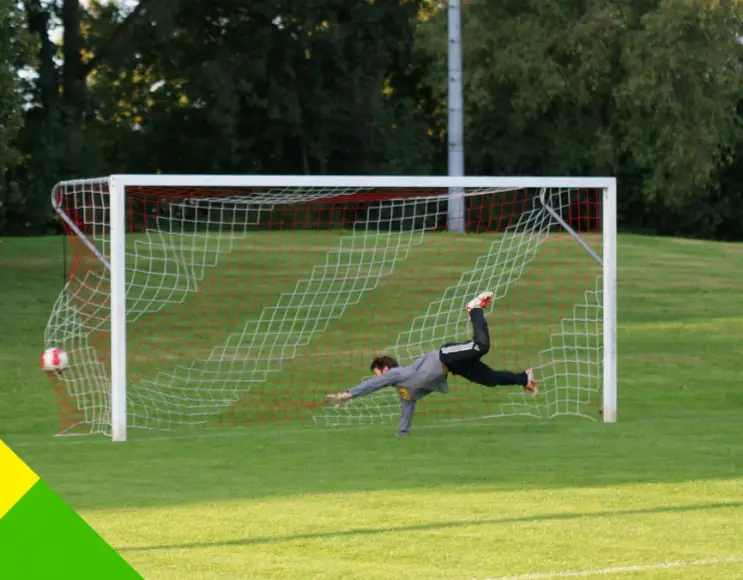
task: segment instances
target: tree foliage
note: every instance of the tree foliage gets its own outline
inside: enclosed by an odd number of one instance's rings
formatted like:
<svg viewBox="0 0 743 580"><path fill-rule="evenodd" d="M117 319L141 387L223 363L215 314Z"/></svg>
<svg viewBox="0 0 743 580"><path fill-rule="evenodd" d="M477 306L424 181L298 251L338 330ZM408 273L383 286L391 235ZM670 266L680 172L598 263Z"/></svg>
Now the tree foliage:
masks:
<svg viewBox="0 0 743 580"><path fill-rule="evenodd" d="M738 105L743 85L740 44L743 7L740 2L717 2L710 0L485 0L469 5L463 27L463 54L467 103L466 142L468 172L480 174L521 174L618 175L620 182L620 210L622 226L671 233L715 235L714 218L702 202L716 197L723 170L733 162L741 149L741 131ZM438 60L428 79L442 103L445 98L445 13L441 13L425 26L418 38L420 50Z"/></svg>
<svg viewBox="0 0 743 580"><path fill-rule="evenodd" d="M3 233L43 233L56 224L48 203L49 190L59 179L125 172L340 173L445 173L446 150L447 32L445 3L429 0L142 0L135 7L112 0L27 0L7 2L0 31L0 90L0 113L6 121L0 134L0 170L5 176ZM463 3L463 39L466 159L468 174L617 175L620 188L620 226L625 229L712 237L743 238L741 179L743 175L741 31L743 0L475 0ZM21 127L18 87L22 87L26 103ZM30 39L29 52L21 51L23 37Z"/></svg>
<svg viewBox="0 0 743 580"><path fill-rule="evenodd" d="M0 232L7 221L6 208L18 195L15 185L8 177L20 160L20 154L17 147L17 135L22 125L22 97L21 82L18 72L23 63L24 45L23 28L20 21L20 13L12 0L0 0Z"/></svg>
<svg viewBox="0 0 743 580"><path fill-rule="evenodd" d="M416 113L415 86L410 83L412 36L418 1L370 2L311 0L257 0L247 3L230 0L183 0L151 6L134 32L132 41L139 49L124 57L118 69L103 71L94 89L108 105L105 116L121 126L125 140L135 130L138 150L149 153L137 162L147 171L180 171L184 166L199 171L334 173L366 173L374 171L423 171L427 170L426 124ZM410 155L391 155L390 147L410 143Z"/></svg>

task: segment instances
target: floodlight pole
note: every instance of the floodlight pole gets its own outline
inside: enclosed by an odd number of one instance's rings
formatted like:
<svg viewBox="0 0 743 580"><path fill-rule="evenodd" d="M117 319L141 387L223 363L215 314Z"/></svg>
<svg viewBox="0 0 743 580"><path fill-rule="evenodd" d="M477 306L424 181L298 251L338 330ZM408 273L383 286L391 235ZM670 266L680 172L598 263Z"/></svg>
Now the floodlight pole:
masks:
<svg viewBox="0 0 743 580"><path fill-rule="evenodd" d="M461 32L461 7L460 0L449 0L447 8L448 30L448 176L464 176L463 119ZM449 188L448 209L448 230L463 233L465 229L465 215L464 190L459 187Z"/></svg>

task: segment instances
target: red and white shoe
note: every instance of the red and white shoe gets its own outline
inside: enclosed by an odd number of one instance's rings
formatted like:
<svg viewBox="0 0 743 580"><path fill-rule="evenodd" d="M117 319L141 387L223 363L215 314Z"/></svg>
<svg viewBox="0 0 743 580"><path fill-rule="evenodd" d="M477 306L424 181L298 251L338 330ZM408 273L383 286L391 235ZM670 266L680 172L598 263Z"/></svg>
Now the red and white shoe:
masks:
<svg viewBox="0 0 743 580"><path fill-rule="evenodd" d="M523 386L524 390L532 394L532 396L536 396L538 393L538 386L536 381L534 377L533 370L531 369L526 369L527 379L527 384Z"/></svg>
<svg viewBox="0 0 743 580"><path fill-rule="evenodd" d="M479 294L478 296L467 303L466 308L468 312L476 308L484 309L491 300L494 294L493 292L487 291Z"/></svg>

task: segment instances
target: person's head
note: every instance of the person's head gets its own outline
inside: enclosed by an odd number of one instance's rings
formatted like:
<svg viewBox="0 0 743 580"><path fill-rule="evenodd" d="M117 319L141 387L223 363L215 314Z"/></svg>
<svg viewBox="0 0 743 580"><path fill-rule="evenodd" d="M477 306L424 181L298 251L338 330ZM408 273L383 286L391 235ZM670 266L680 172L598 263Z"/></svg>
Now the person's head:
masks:
<svg viewBox="0 0 743 580"><path fill-rule="evenodd" d="M390 369L398 367L399 365L398 361L394 358L386 355L382 355L373 359L370 366L370 370L377 376L384 374L390 370Z"/></svg>

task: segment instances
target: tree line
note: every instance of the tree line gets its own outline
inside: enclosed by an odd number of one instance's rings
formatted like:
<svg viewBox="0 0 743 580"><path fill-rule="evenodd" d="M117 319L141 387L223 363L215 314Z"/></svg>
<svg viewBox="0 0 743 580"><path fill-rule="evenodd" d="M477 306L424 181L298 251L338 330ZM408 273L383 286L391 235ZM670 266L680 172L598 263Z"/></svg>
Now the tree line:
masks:
<svg viewBox="0 0 743 580"><path fill-rule="evenodd" d="M49 203L50 189L62 179L124 173L447 174L447 18L445 2L433 0L141 0L137 3L109 0L0 0L0 235L36 235L60 230ZM612 175L618 177L620 230L722 239L743 239L743 61L743 0L464 0L462 11L462 42L465 116L465 158L467 175Z"/></svg>

